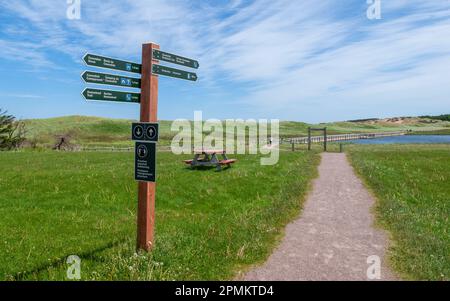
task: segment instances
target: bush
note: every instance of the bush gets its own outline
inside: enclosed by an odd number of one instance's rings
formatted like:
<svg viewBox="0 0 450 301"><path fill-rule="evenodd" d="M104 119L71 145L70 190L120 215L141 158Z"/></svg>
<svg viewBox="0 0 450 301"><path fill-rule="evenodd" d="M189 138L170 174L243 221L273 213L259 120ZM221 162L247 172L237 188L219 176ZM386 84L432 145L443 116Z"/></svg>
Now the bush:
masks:
<svg viewBox="0 0 450 301"><path fill-rule="evenodd" d="M25 124L22 122L16 121L15 117L7 114L7 111L0 110L0 150L9 150L19 148L25 140Z"/></svg>

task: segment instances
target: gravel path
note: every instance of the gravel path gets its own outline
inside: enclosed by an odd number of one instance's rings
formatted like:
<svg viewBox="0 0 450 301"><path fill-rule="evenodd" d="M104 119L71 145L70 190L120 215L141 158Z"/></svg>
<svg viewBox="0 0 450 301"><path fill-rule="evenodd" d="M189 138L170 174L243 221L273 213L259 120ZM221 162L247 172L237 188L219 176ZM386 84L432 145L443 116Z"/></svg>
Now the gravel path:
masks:
<svg viewBox="0 0 450 301"><path fill-rule="evenodd" d="M281 243L265 264L250 271L244 276L244 280L370 280L367 276L367 271L370 267L374 267L373 262L368 263L368 257L374 255L379 256L381 263L381 280L395 280L393 273L386 267L384 255L388 242L386 232L374 227L374 218L372 210L374 200L355 173L348 162L345 154L337 153L323 153L321 163L319 167L319 177L313 182L313 189L307 199L300 217L286 227L285 236Z"/></svg>

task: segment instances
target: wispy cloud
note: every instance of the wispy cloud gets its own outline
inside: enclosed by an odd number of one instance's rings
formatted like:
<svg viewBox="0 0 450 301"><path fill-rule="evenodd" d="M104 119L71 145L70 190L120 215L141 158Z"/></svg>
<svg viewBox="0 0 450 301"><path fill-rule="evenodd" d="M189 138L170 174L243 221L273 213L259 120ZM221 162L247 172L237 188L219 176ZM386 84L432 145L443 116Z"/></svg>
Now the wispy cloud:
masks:
<svg viewBox="0 0 450 301"><path fill-rule="evenodd" d="M40 95L28 94L0 94L0 97L11 98L31 99L40 99L44 98L44 97Z"/></svg>
<svg viewBox="0 0 450 301"><path fill-rule="evenodd" d="M345 5L333 0L275 1L263 0L218 2L173 0L87 1L82 1L82 20L66 20L66 1L33 0L29 1L3 1L0 6L6 15L22 21L8 22L2 26L0 40L0 55L32 64L52 64L50 52L59 51L78 61L86 50L139 59L140 45L146 41L158 41L166 50L198 58L201 65L200 75L204 86L220 90L237 89L229 101L247 107L249 111L266 116L274 114L285 119L331 119L338 111L343 118L365 116L369 110L376 110L374 115L393 115L412 110L426 110L427 106L441 110L450 109L448 75L450 68L450 2L446 0L425 1L417 0L382 1L383 19L374 21L365 18L366 0L349 0Z"/></svg>

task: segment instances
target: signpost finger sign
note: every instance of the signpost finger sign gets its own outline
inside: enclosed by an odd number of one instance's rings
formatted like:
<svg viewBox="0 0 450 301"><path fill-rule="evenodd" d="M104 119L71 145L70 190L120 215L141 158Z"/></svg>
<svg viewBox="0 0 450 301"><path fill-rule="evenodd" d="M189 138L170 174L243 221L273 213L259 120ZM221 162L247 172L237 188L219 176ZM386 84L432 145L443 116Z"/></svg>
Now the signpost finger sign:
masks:
<svg viewBox="0 0 450 301"><path fill-rule="evenodd" d="M140 94L136 93L116 91L96 89L86 88L82 93L82 94L86 100L109 101L121 102L138 103L140 102Z"/></svg>
<svg viewBox="0 0 450 301"><path fill-rule="evenodd" d="M141 80L137 78L101 73L88 71L84 71L82 75L83 80L87 83L97 84L102 85L111 85L124 87L139 88L141 87Z"/></svg>
<svg viewBox="0 0 450 301"><path fill-rule="evenodd" d="M153 53L153 58L180 65L197 69L199 65L198 61L184 57L169 53L154 49L152 55Z"/></svg>

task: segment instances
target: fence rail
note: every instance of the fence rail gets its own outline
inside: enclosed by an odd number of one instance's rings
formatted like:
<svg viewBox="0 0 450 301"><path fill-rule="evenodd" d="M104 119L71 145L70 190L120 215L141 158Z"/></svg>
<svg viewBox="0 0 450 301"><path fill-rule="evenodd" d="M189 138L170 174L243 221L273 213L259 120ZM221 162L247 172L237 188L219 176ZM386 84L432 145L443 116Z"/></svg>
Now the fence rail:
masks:
<svg viewBox="0 0 450 301"><path fill-rule="evenodd" d="M391 132L369 133L343 134L335 135L327 135L326 142L342 141L354 140L361 139L372 139L376 138L394 136L398 136L405 135L407 131L397 131L395 132ZM308 137L297 137L295 138L283 138L281 142L287 144L308 144ZM319 143L324 142L324 136L311 136L311 143Z"/></svg>
<svg viewBox="0 0 450 301"><path fill-rule="evenodd" d="M80 151L93 152L99 151L97 152L134 152L134 146L126 147L113 147L115 146L109 147L101 147L87 146L83 147L81 146L73 149L67 150L65 151L71 151L76 152ZM171 150L170 146L163 145L159 147L158 151L169 151Z"/></svg>
<svg viewBox="0 0 450 301"><path fill-rule="evenodd" d="M74 151L94 151L92 152L99 151L118 152L131 152L135 149L132 147L80 147Z"/></svg>

